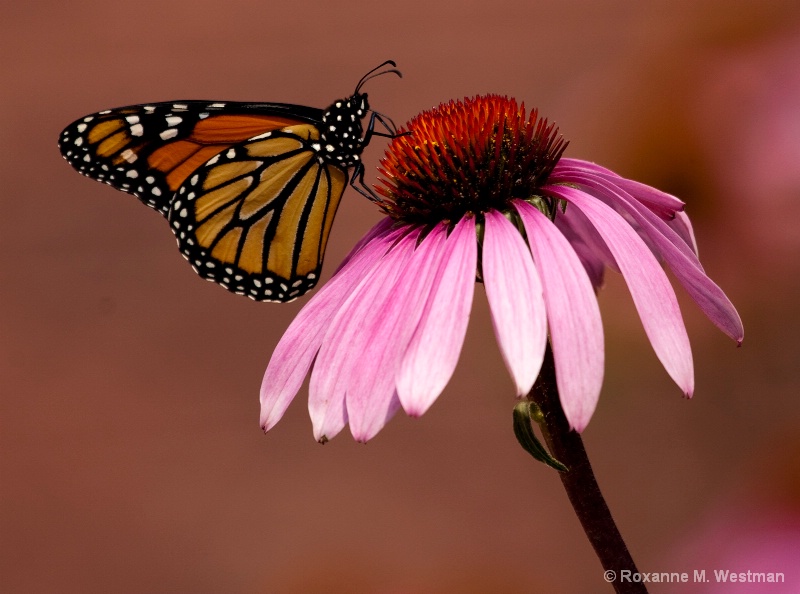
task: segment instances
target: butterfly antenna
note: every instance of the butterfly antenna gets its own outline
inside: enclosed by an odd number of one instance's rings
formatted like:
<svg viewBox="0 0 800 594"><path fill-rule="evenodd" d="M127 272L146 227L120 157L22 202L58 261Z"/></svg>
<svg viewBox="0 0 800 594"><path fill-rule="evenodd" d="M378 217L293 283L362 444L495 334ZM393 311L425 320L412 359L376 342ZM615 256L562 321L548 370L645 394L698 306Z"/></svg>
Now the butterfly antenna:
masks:
<svg viewBox="0 0 800 594"><path fill-rule="evenodd" d="M395 68L396 64L393 60L387 60L369 71L360 79L356 87L354 94L358 94L362 86L369 80L378 76L391 73L397 74L398 76L402 78L402 73ZM390 69L379 71L386 66L393 66Z"/></svg>

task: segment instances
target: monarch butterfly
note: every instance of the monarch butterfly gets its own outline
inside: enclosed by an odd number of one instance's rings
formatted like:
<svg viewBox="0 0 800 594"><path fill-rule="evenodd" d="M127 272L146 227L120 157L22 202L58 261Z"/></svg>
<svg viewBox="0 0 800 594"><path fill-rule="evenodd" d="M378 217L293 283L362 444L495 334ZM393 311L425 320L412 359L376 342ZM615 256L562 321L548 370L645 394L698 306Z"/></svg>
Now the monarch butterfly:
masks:
<svg viewBox="0 0 800 594"><path fill-rule="evenodd" d="M364 167L359 157L373 135L392 138L398 134L391 119L370 109L362 84L387 72L402 76L391 59L366 73L359 81L352 96L334 102L325 110L292 104L227 102L188 100L135 105L102 111L77 120L62 131L58 144L63 157L80 173L133 195L166 217L177 239L179 249L199 275L235 293L260 301L290 301L310 290L317 283L333 219L352 170L350 185L368 198L375 199L364 183ZM362 120L371 111L365 132ZM387 132L374 130L377 121Z"/></svg>

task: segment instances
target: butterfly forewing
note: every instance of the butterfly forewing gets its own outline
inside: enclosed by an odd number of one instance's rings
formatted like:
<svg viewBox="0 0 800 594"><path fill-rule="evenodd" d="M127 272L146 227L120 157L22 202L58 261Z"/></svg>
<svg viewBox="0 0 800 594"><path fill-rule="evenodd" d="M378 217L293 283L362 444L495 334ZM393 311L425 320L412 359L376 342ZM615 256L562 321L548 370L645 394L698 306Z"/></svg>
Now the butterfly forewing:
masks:
<svg viewBox="0 0 800 594"><path fill-rule="evenodd" d="M234 292L265 301L289 301L306 292L316 284L333 219L347 181L347 174L343 169L326 163L318 154L319 129L312 125L296 125L261 134L221 152L195 171L177 191L168 217L182 253L200 275Z"/></svg>
<svg viewBox="0 0 800 594"><path fill-rule="evenodd" d="M283 104L256 104L204 101L179 101L125 107L96 113L77 120L62 132L59 143L62 155L80 173L134 195L147 205L166 215L175 192L192 173L215 155L235 144L262 133L298 123L311 122L320 117L321 110Z"/></svg>

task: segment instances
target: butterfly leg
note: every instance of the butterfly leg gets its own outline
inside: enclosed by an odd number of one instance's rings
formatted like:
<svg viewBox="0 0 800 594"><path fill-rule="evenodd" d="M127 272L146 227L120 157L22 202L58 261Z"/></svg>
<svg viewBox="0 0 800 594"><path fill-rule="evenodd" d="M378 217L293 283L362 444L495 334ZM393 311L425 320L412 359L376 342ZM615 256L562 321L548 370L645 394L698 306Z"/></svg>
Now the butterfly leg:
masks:
<svg viewBox="0 0 800 594"><path fill-rule="evenodd" d="M350 180L350 186L365 197L372 202L377 203L381 203L381 198L375 193L373 189L366 185L364 180L365 170L363 163L359 162L354 167L352 176Z"/></svg>
<svg viewBox="0 0 800 594"><path fill-rule="evenodd" d="M411 134L411 132L398 133L397 128L392 119L385 115L374 111L371 114L366 131L362 140L362 145L366 146L369 142L372 136L376 136L390 138L394 138ZM386 132L379 132L375 130L375 126L376 120L385 128Z"/></svg>
<svg viewBox="0 0 800 594"><path fill-rule="evenodd" d="M398 133L397 128L392 119L378 112L372 111L367 128L362 140L362 146L366 146L369 142L372 136L376 136L390 138L394 138L411 134L411 132ZM358 162L354 167L353 174L350 181L350 185L357 191L371 201L377 203L381 202L381 198L376 194L372 188L368 187L364 181L365 169L362 162ZM375 122L380 123L387 132L380 132L375 130Z"/></svg>

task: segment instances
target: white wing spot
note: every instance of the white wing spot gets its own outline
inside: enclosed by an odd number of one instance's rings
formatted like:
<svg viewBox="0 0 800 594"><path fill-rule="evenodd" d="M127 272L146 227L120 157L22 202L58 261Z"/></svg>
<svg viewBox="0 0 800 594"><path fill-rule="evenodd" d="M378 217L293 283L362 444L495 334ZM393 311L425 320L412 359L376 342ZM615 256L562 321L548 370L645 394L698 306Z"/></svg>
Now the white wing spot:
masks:
<svg viewBox="0 0 800 594"><path fill-rule="evenodd" d="M125 118L128 123L132 125L139 123L140 119L139 116L135 115L130 115L132 116L128 116Z"/></svg>
<svg viewBox="0 0 800 594"><path fill-rule="evenodd" d="M130 170L126 173L126 177L131 178L137 178L138 176L138 172L135 170Z"/></svg>
<svg viewBox="0 0 800 594"><path fill-rule="evenodd" d="M171 116L166 118L167 125L171 127L173 127L178 125L184 120L180 117L176 116Z"/></svg>
<svg viewBox="0 0 800 594"><path fill-rule="evenodd" d="M129 149L126 149L119 155L129 163L131 163L135 162L138 158L138 156L133 151Z"/></svg>
<svg viewBox="0 0 800 594"><path fill-rule="evenodd" d="M156 195L157 196L161 196L162 192L161 191L158 187L154 187L152 190L152 194Z"/></svg>
<svg viewBox="0 0 800 594"><path fill-rule="evenodd" d="M79 133L83 133L87 128L87 124L83 123L82 123L77 126L77 130Z"/></svg>
<svg viewBox="0 0 800 594"><path fill-rule="evenodd" d="M136 123L138 124L135 124L130 127L130 131L131 135L139 137L143 135L143 128L142 124Z"/></svg>
<svg viewBox="0 0 800 594"><path fill-rule="evenodd" d="M170 129L162 131L159 135L160 136L162 140L167 140L176 137L178 134L178 130L173 128Z"/></svg>
<svg viewBox="0 0 800 594"><path fill-rule="evenodd" d="M77 146L81 146L83 143L83 137L78 136L74 141L74 144Z"/></svg>

